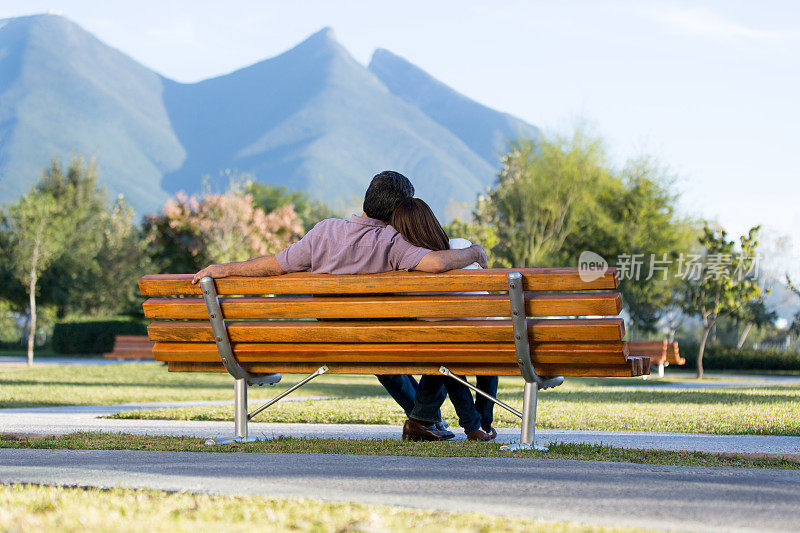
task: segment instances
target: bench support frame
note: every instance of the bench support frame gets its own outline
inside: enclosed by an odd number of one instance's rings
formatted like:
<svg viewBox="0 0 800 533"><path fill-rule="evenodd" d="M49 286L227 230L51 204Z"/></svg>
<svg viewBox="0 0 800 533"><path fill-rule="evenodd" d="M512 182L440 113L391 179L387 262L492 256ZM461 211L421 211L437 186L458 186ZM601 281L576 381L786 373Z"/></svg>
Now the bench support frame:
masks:
<svg viewBox="0 0 800 533"><path fill-rule="evenodd" d="M515 451L534 450L544 452L549 448L535 444L535 430L538 390L552 388L561 385L564 381L563 376L551 377L542 377L537 374L530 358L530 346L525 308L522 275L516 271L508 273L509 287L509 296L517 361L525 383L523 391L523 405L520 442L501 446L502 451Z"/></svg>
<svg viewBox="0 0 800 533"><path fill-rule="evenodd" d="M200 285L220 358L223 365L228 372L234 379L234 416L235 436L212 439L207 440L205 444L228 444L234 442L251 442L263 439L248 436L247 423L250 417L247 412L247 385L273 385L281 380L281 373L259 374L250 373L241 367L233 352L215 284L214 279L207 276L200 280ZM282 398L297 386L284 393Z"/></svg>

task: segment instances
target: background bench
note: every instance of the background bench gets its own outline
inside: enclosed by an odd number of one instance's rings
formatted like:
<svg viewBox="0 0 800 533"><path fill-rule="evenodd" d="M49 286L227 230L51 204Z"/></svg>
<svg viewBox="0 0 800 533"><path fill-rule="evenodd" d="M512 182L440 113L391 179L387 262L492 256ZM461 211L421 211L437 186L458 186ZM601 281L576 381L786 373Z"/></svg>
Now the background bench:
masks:
<svg viewBox="0 0 800 533"><path fill-rule="evenodd" d="M154 358L167 362L170 372L228 372L235 377L235 438L216 441L248 440L246 420L307 381L323 373L362 374L449 374L522 376L525 381L523 401L521 447L533 445L537 390L559 384L561 380L547 380L542 376L637 376L649 373L649 357L629 357L624 333L616 268L590 283L581 280L576 268L557 269L520 269L460 270L439 274L408 272L347 276L302 273L260 278L204 278L199 285L190 285L191 275L147 275L138 282L142 295L151 297L143 305L146 318L156 320L147 327L150 340L155 341ZM304 381L247 416L246 384L275 383L282 373L310 373ZM417 319L450 317L508 317L501 320L454 320L422 321ZM458 294L465 291L496 291L496 294Z"/></svg>
<svg viewBox="0 0 800 533"><path fill-rule="evenodd" d="M115 335L114 345L112 351L103 355L104 358L115 359L154 359L153 348L155 343L144 335Z"/></svg>
<svg viewBox="0 0 800 533"><path fill-rule="evenodd" d="M681 357L679 353L678 342L669 343L665 340L661 341L631 341L628 343L630 356L649 357L652 365L658 365L658 376L663 377L665 367L671 364L676 365L681 365L685 364L685 359Z"/></svg>

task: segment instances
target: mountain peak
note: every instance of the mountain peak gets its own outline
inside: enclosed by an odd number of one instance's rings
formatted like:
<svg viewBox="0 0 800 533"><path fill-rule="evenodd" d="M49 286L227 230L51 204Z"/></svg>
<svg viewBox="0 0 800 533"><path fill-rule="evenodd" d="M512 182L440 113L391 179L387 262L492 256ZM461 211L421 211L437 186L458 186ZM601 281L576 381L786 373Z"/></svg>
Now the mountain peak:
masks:
<svg viewBox="0 0 800 533"><path fill-rule="evenodd" d="M329 27L325 27L306 38L294 48L332 48L341 48L341 46L337 40L333 28Z"/></svg>
<svg viewBox="0 0 800 533"><path fill-rule="evenodd" d="M368 67L393 94L422 111L435 121L454 133L469 147L486 161L495 166L499 159L499 155L505 151L507 141L521 136L534 139L539 137L538 129L533 126L511 116L497 111L474 101L443 83L407 60L385 49L375 49Z"/></svg>

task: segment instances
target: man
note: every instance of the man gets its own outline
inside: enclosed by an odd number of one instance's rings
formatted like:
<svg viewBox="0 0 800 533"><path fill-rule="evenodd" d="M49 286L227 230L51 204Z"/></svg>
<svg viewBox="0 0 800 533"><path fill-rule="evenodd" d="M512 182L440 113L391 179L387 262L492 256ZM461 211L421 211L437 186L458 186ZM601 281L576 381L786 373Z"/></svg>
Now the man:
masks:
<svg viewBox="0 0 800 533"><path fill-rule="evenodd" d="M216 278L231 276L269 276L300 271L334 274L367 274L398 270L416 270L434 273L465 267L475 261L486 268L487 255L478 244L464 249L433 251L411 245L388 223L396 206L403 200L414 196L414 187L406 177L394 171L385 171L374 176L366 192L363 205L364 216L353 215L350 219L326 219L315 225L301 240L275 255L260 257L242 262L207 266L195 274L191 283L196 283L205 276ZM404 409L409 418L404 427L403 437L411 439L444 440L455 436L431 419L430 411L437 411L441 401L432 409L419 405L422 398L444 399L439 391L425 391L417 397L416 407L409 403L413 395L413 378L405 376L378 376L381 382ZM410 417L413 408L425 413L425 418L415 420ZM430 384L441 389L441 383Z"/></svg>

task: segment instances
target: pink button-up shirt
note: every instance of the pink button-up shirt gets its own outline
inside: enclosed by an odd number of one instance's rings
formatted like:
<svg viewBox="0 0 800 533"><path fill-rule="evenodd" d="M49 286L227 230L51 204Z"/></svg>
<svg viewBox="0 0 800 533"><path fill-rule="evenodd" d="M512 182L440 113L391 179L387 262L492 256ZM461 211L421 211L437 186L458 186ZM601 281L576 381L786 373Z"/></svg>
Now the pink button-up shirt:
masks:
<svg viewBox="0 0 800 533"><path fill-rule="evenodd" d="M286 272L311 271L318 273L339 274L367 274L398 270L408 270L414 268L430 250L410 245L393 227L375 219L354 215L349 219L327 219L318 223L301 239L276 255L277 264Z"/></svg>

